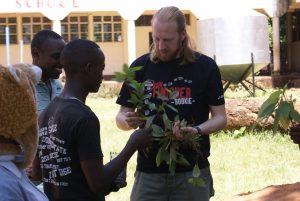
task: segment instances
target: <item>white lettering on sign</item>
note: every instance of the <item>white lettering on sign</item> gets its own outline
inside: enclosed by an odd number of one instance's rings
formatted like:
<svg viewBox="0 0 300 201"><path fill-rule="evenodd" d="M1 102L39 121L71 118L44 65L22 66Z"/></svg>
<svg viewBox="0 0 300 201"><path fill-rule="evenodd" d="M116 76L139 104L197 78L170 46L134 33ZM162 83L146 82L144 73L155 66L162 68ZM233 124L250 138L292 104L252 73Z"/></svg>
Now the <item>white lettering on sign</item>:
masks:
<svg viewBox="0 0 300 201"><path fill-rule="evenodd" d="M15 0L17 9L18 8L56 8L66 8L68 7L77 8L79 7L78 2L78 0Z"/></svg>

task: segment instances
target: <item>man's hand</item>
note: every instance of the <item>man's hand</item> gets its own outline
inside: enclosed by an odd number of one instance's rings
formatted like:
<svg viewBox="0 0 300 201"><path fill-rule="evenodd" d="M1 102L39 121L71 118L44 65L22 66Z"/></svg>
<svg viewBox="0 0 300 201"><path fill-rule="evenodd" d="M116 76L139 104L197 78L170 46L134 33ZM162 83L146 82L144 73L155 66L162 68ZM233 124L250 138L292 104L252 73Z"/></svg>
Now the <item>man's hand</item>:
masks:
<svg viewBox="0 0 300 201"><path fill-rule="evenodd" d="M119 111L116 117L116 121L117 127L123 130L128 130L135 129L139 126L143 125L145 122L145 120L141 117L139 113L135 111L137 109L133 108L129 108L127 107L121 106Z"/></svg>
<svg viewBox="0 0 300 201"><path fill-rule="evenodd" d="M145 120L138 114L140 113L134 112L126 112L124 116L125 116L125 120L129 127L134 128L132 129L136 129L139 126L145 123Z"/></svg>
<svg viewBox="0 0 300 201"><path fill-rule="evenodd" d="M185 127L181 127L179 121L178 121L174 123L173 128L173 134L176 140L181 141L186 141L190 140L193 135L197 135L197 129L196 129L193 127L189 126Z"/></svg>

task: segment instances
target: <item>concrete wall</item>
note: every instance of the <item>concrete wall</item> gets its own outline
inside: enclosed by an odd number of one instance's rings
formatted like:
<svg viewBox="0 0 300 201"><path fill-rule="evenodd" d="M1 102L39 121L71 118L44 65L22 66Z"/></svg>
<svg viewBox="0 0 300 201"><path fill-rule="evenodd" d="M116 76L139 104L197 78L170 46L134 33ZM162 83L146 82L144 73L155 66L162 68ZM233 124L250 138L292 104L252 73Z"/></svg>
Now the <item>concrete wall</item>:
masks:
<svg viewBox="0 0 300 201"><path fill-rule="evenodd" d="M149 33L153 31L152 30L151 26L139 26L141 27L136 27L136 56L138 57L148 52L149 52L149 42L150 44L149 37Z"/></svg>

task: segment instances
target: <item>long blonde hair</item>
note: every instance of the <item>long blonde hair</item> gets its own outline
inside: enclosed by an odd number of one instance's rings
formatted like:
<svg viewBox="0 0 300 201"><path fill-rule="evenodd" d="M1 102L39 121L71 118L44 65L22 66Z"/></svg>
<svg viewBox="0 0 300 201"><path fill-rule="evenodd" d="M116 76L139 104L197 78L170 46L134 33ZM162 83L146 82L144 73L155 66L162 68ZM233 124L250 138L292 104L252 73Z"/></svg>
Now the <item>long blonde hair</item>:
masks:
<svg viewBox="0 0 300 201"><path fill-rule="evenodd" d="M180 33L184 31L186 31L186 22L184 14L176 7L174 6L171 6L167 7L163 7L156 12L152 19L152 24L155 18L156 19L169 22L171 21L175 21L177 25L177 29L178 33ZM194 62L195 61L195 57L194 52L191 46L190 38L187 33L186 36L182 42L182 44L180 47L180 55L183 59L182 60L181 65ZM152 62L156 63L160 60L157 56L156 47L155 49L155 44L154 41L151 45L150 50L150 58Z"/></svg>

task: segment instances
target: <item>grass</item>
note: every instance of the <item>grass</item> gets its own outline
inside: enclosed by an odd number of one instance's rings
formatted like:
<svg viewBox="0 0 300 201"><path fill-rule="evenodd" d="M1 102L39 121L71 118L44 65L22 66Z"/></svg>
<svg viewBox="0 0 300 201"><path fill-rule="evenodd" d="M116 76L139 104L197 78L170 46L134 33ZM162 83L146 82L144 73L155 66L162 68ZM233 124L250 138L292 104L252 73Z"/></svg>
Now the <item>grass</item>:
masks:
<svg viewBox="0 0 300 201"><path fill-rule="evenodd" d="M266 132L260 133L253 133L255 134L244 133L237 138L231 133L221 132L211 137L211 155L209 159L214 180L214 184L216 195L210 200L214 201L243 192L254 191L265 187L269 185L273 185L300 182L300 154L299 147L293 143L287 135L278 134L274 135L270 132ZM117 129L115 122L115 117L120 107L115 103L115 99L88 98L87 103L97 115L101 123L101 142L105 164L109 161L109 153L113 151L119 152L125 145L129 137L131 132L127 132ZM127 187L122 189L116 193L112 193L105 199L108 201L129 201L130 194L134 179L134 174L136 162L136 155L134 155L128 163L127 174Z"/></svg>

